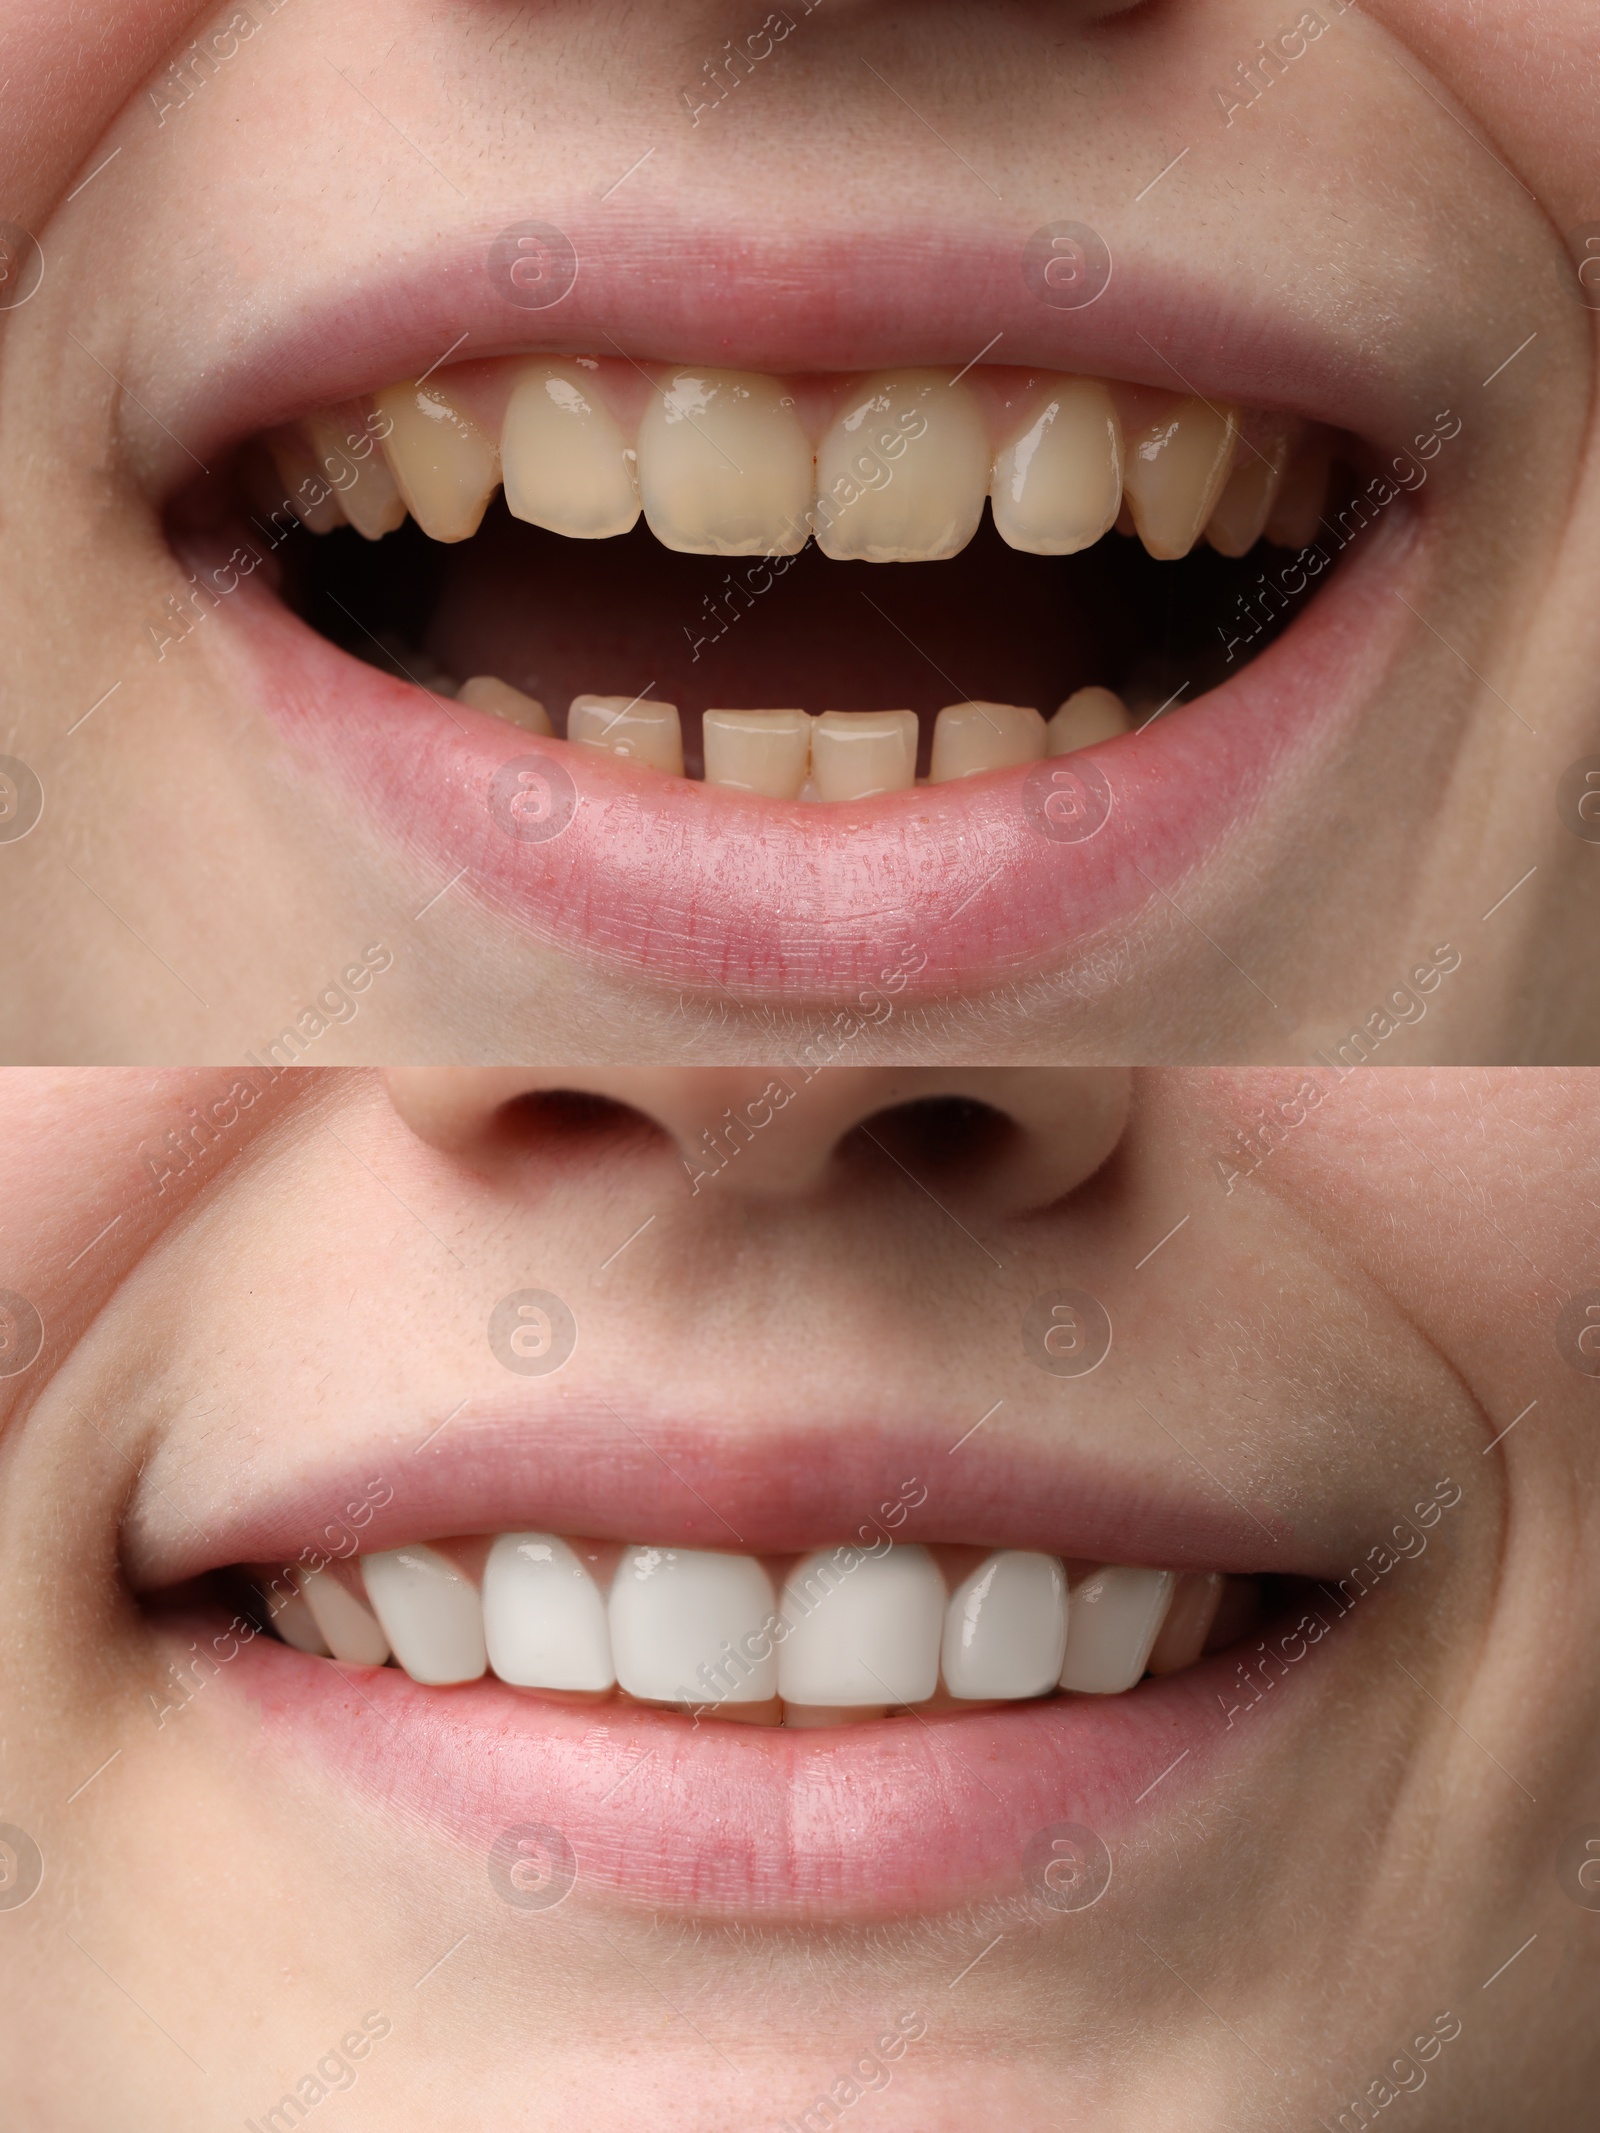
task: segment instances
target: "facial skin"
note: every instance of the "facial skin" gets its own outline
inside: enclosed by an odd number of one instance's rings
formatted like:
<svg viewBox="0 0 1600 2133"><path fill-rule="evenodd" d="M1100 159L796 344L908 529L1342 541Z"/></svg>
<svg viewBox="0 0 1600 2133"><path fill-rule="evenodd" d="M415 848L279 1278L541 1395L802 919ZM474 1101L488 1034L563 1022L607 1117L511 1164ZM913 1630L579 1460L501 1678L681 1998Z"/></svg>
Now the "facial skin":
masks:
<svg viewBox="0 0 1600 2133"><path fill-rule="evenodd" d="M5 1281L46 1328L36 1360L1 1379L0 1819L38 1844L43 1881L0 1915L0 2027L17 2121L47 2132L262 2121L313 2069L351 2127L429 2112L474 2122L624 2127L675 2093L703 2128L795 2123L906 2018L905 2048L852 2077L886 2127L1285 2128L1324 2121L1391 2079L1417 2128L1579 2127L1598 2071L1589 2025L1600 1939L1568 1841L1599 1824L1594 1384L1558 1314L1591 1280L1598 1093L1586 1075L1018 1075L831 1073L798 1087L718 1178L690 1189L704 1127L759 1096L765 1076L544 1076L610 1103L529 1104L541 1077L281 1076L240 1109L228 1074L17 1074L4 1079ZM780 1872L735 1907L640 1899L655 1779L640 1769L579 1843L575 1886L550 1909L517 1909L494 1895L475 1810L507 1743L469 1714L506 1689L421 1689L255 1638L181 1696L170 1669L210 1624L177 1612L173 1581L219 1561L276 1505L287 1551L377 1475L399 1540L446 1531L440 1506L509 1431L557 1499L648 1486L661 1521L735 1509L746 1539L911 1448L929 1489L907 1537L984 1542L1018 1501L978 1509L984 1478L1030 1466L1032 1498L1136 1522L1175 1501L1166 1557L1237 1569L1276 1559L1332 1579L1442 1486L1444 1494L1370 1592L1256 1697L1205 1695L1187 1760L1136 1802L1144 1775L1114 1767L1093 1815L1068 1782L1048 1818L1108 1828L1113 1880L1095 1906L1062 1913L986 1865L956 1904L788 1902ZM819 1733L796 1776L791 1865L817 1865L922 1755L920 1722L899 1717L831 1820L825 1773L853 1736ZM1036 1369L1018 1333L1029 1300L1068 1281L1094 1290L1115 1328L1106 1361L1074 1379ZM560 1372L512 1379L483 1338L495 1299L534 1280L569 1302L578 1344ZM1028 1773L997 1758L966 1824L923 1835L926 1868L959 1878L985 1851ZM649 1718L692 1782L736 1737L760 1755L786 1735ZM897 1105L962 1092L1009 1122L986 1139L947 1112L934 1135ZM421 1706L457 1712L471 1759L417 1760ZM550 1819L552 1794L537 1765L507 1822ZM800 1430L812 1452L792 1491L770 1487ZM1097 1725L1105 1698L1060 1705L1072 1726ZM989 1739L976 1713L947 1722L947 1738ZM208 1151L178 1166L168 1132Z"/></svg>
<svg viewBox="0 0 1600 2133"><path fill-rule="evenodd" d="M737 94L693 126L681 91L747 22L737 8L433 7L420 0L297 0L262 19L187 102L161 113L147 91L212 16L147 4L13 15L0 211L41 238L45 283L0 323L7 753L31 766L46 794L38 827L7 847L4 1054L14 1059L234 1060L299 1023L310 1062L478 1058L760 1060L840 1014L849 1059L1295 1059L1338 1044L1444 944L1461 962L1424 1016L1384 1040L1388 1062L1594 1056L1594 851L1557 812L1561 774L1594 749L1600 501L1590 426L1591 337L1563 236L1597 214L1589 104L1595 26L1579 6L1448 8L1401 0L1342 14L1228 123L1212 92L1290 19L1261 0L1148 8L818 9ZM1002 356L1169 386L1168 347L1202 392L1293 410L1308 397L1387 456L1452 409L1462 428L1370 546L1373 605L1349 621L1362 671L1342 687L1294 675L1239 775L1272 775L1187 847L1130 843L1114 910L1052 951L862 1013L855 984L794 994L683 974L552 931L545 902L492 895L467 851L458 865L397 835L307 738L269 717L246 643L244 594L156 660L147 625L186 580L162 533L161 509L252 430L354 391L420 372L448 346L429 285L531 206L582 237L578 343L616 327L629 356L829 371L882 363L964 364L999 329ZM1020 243L1065 207L1110 234L1117 267L1104 298L1081 312L1021 312ZM1200 706L1138 743L1170 798L1225 745ZM473 311L471 353L565 346L551 312L486 323ZM665 864L584 899L646 912L691 874ZM384 970L355 1002L341 975L377 950ZM257 419L228 416L248 375ZM785 892L752 875L762 907Z"/></svg>

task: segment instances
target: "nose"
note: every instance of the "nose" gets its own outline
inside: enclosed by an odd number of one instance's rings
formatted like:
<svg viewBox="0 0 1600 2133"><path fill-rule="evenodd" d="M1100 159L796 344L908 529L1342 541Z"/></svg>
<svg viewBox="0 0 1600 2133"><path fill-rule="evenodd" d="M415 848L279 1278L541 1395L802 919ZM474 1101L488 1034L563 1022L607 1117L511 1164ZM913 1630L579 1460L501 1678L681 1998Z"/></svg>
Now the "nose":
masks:
<svg viewBox="0 0 1600 2133"><path fill-rule="evenodd" d="M581 1096L621 1106L652 1121L673 1143L694 1186L715 1179L718 1193L768 1200L812 1195L826 1188L851 1137L866 1137L915 1178L917 1149L961 1169L967 1195L993 1213L1020 1213L1055 1202L1099 1169L1122 1136L1130 1102L1130 1075L1121 1068L832 1068L811 1071L777 1068L388 1069L392 1103L413 1132L429 1144L482 1170L497 1171L524 1153L531 1099Z"/></svg>

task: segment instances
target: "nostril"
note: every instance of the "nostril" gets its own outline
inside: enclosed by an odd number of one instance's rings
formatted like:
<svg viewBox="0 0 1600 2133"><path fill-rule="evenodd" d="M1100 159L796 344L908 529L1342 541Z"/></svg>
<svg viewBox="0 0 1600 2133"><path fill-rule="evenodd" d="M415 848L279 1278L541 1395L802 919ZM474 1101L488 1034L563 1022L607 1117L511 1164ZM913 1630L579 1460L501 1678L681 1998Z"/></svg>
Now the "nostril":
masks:
<svg viewBox="0 0 1600 2133"><path fill-rule="evenodd" d="M858 1125L841 1145L840 1155L877 1154L871 1143L906 1165L921 1179L937 1173L952 1177L992 1162L1007 1152L1018 1131L1014 1124L1002 1111L976 1098L961 1095L939 1095L906 1102L880 1111Z"/></svg>
<svg viewBox="0 0 1600 2133"><path fill-rule="evenodd" d="M553 1089L528 1092L503 1105L493 1124L496 1133L517 1141L558 1139L564 1143L596 1148L599 1144L667 1137L660 1125L636 1107L598 1092L560 1087Z"/></svg>

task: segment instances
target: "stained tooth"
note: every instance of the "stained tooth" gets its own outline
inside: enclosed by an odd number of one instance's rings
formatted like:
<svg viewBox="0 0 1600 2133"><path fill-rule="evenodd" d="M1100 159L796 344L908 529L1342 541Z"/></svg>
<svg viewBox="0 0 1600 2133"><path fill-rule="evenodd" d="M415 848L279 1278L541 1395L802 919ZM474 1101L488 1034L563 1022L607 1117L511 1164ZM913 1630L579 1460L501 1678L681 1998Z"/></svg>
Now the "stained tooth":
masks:
<svg viewBox="0 0 1600 2133"><path fill-rule="evenodd" d="M637 760L655 768L681 776L684 769L680 718L676 706L649 700L584 694L574 697L569 708L566 738L571 742L604 749Z"/></svg>
<svg viewBox="0 0 1600 2133"><path fill-rule="evenodd" d="M429 538L454 543L470 537L477 529L499 479L498 455L493 442L437 384L401 384L381 390L375 397L376 409L393 424L382 446L406 506Z"/></svg>
<svg viewBox="0 0 1600 2133"><path fill-rule="evenodd" d="M810 770L812 719L803 709L743 710L707 709L702 721L705 782L777 799L792 800L799 796Z"/></svg>
<svg viewBox="0 0 1600 2133"><path fill-rule="evenodd" d="M646 407L637 433L638 477L647 522L662 545L683 552L729 556L794 554L805 544L813 495L813 454L791 397L773 380L744 372L686 371L677 373Z"/></svg>
<svg viewBox="0 0 1600 2133"><path fill-rule="evenodd" d="M1049 1555L1021 1551L999 1551L980 1564L952 1595L945 1613L941 1672L950 1695L965 1699L1015 1699L1047 1694L1058 1682L1066 1646L1068 1614L1066 1577L1060 1561Z"/></svg>
<svg viewBox="0 0 1600 2133"><path fill-rule="evenodd" d="M365 537L373 541L404 523L407 508L375 438L354 410L343 410L312 417L304 425L321 472L337 489L345 518Z"/></svg>
<svg viewBox="0 0 1600 2133"><path fill-rule="evenodd" d="M1077 690L1061 704L1048 723L1046 731L1046 754L1050 757L1060 756L1130 731L1133 721L1120 696L1105 687L1091 686Z"/></svg>
<svg viewBox="0 0 1600 2133"><path fill-rule="evenodd" d="M1093 544L1117 521L1122 495L1122 437L1115 405L1105 386L1092 379L1062 378L1021 436L1003 448L996 460L991 480L992 514L1000 536L1016 549L1043 554L1073 553Z"/></svg>
<svg viewBox="0 0 1600 2133"><path fill-rule="evenodd" d="M346 522L338 494L299 449L285 443L275 443L270 448L284 497L307 530L315 534L326 534ZM319 490L326 492L313 505L306 498Z"/></svg>
<svg viewBox="0 0 1600 2133"><path fill-rule="evenodd" d="M500 443L506 505L512 515L570 538L607 538L626 533L636 523L641 505L622 429L582 369L568 363L540 362L521 372L507 402Z"/></svg>
<svg viewBox="0 0 1600 2133"><path fill-rule="evenodd" d="M1109 1565L1090 1574L1070 1591L1067 1644L1059 1686L1085 1693L1116 1694L1131 1687L1141 1678L1177 1582L1172 1572Z"/></svg>
<svg viewBox="0 0 1600 2133"><path fill-rule="evenodd" d="M908 710L872 712L844 712L828 710L817 719L811 737L811 775L820 799L827 801L857 800L882 792L904 789L914 785L918 729L916 714Z"/></svg>
<svg viewBox="0 0 1600 2133"><path fill-rule="evenodd" d="M1222 554L1238 558L1248 553L1262 534L1276 500L1289 456L1290 440L1286 427L1281 427L1260 437L1241 439L1238 457L1204 529L1208 543Z"/></svg>
<svg viewBox="0 0 1600 2133"><path fill-rule="evenodd" d="M929 777L934 784L1043 758L1046 751L1046 728L1040 713L1032 708L981 702L968 702L942 708L935 719Z"/></svg>
<svg viewBox="0 0 1600 2133"><path fill-rule="evenodd" d="M1199 398L1170 401L1153 421L1125 428L1124 487L1140 537L1151 556L1170 560L1187 554L1213 511L1232 462L1238 419L1232 409L1214 409Z"/></svg>
<svg viewBox="0 0 1600 2133"><path fill-rule="evenodd" d="M1194 1663L1202 1655L1222 1598L1224 1581L1220 1573L1181 1575L1163 1623L1150 1652L1146 1666L1153 1675L1176 1672Z"/></svg>
<svg viewBox="0 0 1600 2133"><path fill-rule="evenodd" d="M833 558L886 562L937 560L959 553L977 530L990 477L990 449L982 415L971 389L932 371L882 373L866 381L825 433L817 455L815 530L821 552Z"/></svg>
<svg viewBox="0 0 1600 2133"><path fill-rule="evenodd" d="M778 1666L770 1624L774 1609L774 1590L765 1569L754 1558L693 1550L633 1546L625 1549L613 1580L608 1609L612 1651L619 1685L630 1695L651 1700L704 1704L765 1702L778 1693Z"/></svg>
<svg viewBox="0 0 1600 2133"><path fill-rule="evenodd" d="M1291 456L1264 527L1266 538L1274 544L1298 550L1315 540L1325 508L1332 456L1331 440L1324 434L1315 434Z"/></svg>
<svg viewBox="0 0 1600 2133"><path fill-rule="evenodd" d="M946 1592L936 1564L924 1547L904 1544L876 1557L851 1549L819 1551L797 1562L785 1585L780 1614L790 1627L778 1651L778 1687L786 1705L832 1708L918 1703L931 1696L937 1684Z"/></svg>
<svg viewBox="0 0 1600 2133"><path fill-rule="evenodd" d="M531 732L546 736L553 736L553 726L541 702L495 676L480 675L469 678L455 691L456 699L471 708L495 715Z"/></svg>
<svg viewBox="0 0 1600 2133"><path fill-rule="evenodd" d="M364 1556L361 1561L366 1591L399 1664L417 1683L445 1685L479 1679L487 1664L482 1610L477 1589L452 1561L424 1543Z"/></svg>
<svg viewBox="0 0 1600 2133"><path fill-rule="evenodd" d="M483 1569L482 1607L488 1662L500 1680L519 1686L578 1691L602 1691L615 1682L605 1600L588 1569L563 1539L545 1533L513 1532L495 1538Z"/></svg>
<svg viewBox="0 0 1600 2133"><path fill-rule="evenodd" d="M338 1577L327 1571L300 1571L301 1592L332 1657L346 1664L383 1665L390 1656L390 1644L372 1610Z"/></svg>

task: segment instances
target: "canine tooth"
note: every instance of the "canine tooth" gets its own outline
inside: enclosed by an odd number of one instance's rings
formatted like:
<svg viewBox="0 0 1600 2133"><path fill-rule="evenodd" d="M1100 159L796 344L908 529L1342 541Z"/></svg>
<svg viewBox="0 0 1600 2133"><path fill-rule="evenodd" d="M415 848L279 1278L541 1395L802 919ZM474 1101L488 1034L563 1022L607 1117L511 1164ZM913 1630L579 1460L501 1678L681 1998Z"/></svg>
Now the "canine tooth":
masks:
<svg viewBox="0 0 1600 2133"><path fill-rule="evenodd" d="M382 447L402 497L425 534L441 543L462 541L475 533L500 477L495 446L472 419L438 385L401 384L381 390L375 397L376 409L392 423Z"/></svg>
<svg viewBox="0 0 1600 2133"><path fill-rule="evenodd" d="M1044 554L1074 553L1098 541L1117 519L1122 499L1122 437L1116 408L1105 386L1093 379L1063 378L1038 410L1027 431L1003 448L995 462L991 483L992 512L997 532L1015 549Z"/></svg>
<svg viewBox="0 0 1600 2133"><path fill-rule="evenodd" d="M311 417L304 426L321 473L337 490L345 518L367 539L376 540L404 523L406 506L376 439L361 421L342 411Z"/></svg>
<svg viewBox="0 0 1600 2133"><path fill-rule="evenodd" d="M778 1689L786 1704L832 1708L920 1703L936 1689L946 1596L943 1581L931 1554L919 1545L897 1545L879 1557L844 1548L817 1552L796 1563L786 1582L780 1612L790 1629L778 1649Z"/></svg>
<svg viewBox="0 0 1600 2133"><path fill-rule="evenodd" d="M1289 455L1290 438L1283 427L1260 438L1240 440L1239 455L1205 528L1207 542L1222 554L1235 558L1245 556L1260 538L1277 498Z"/></svg>
<svg viewBox="0 0 1600 2133"><path fill-rule="evenodd" d="M500 1680L517 1686L600 1692L615 1683L605 1600L589 1570L563 1539L543 1532L514 1532L498 1535L490 1548L483 1575L482 1607L488 1663Z"/></svg>
<svg viewBox="0 0 1600 2133"><path fill-rule="evenodd" d="M390 1656L390 1644L372 1610L332 1572L302 1570L299 1574L302 1594L332 1657L346 1664L383 1665Z"/></svg>
<svg viewBox="0 0 1600 2133"><path fill-rule="evenodd" d="M262 1595L272 1627L283 1641L299 1651L320 1656L331 1656L328 1645L315 1618L299 1590L283 1594L275 1594L263 1588Z"/></svg>
<svg viewBox="0 0 1600 2133"><path fill-rule="evenodd" d="M1265 534L1270 543L1298 550L1315 541L1325 508L1332 457L1331 439L1315 433L1291 458L1266 521Z"/></svg>
<svg viewBox="0 0 1600 2133"><path fill-rule="evenodd" d="M1224 1581L1219 1573L1185 1575L1180 1577L1165 1619L1151 1649L1146 1666L1154 1675L1176 1672L1194 1663L1202 1654L1222 1597Z"/></svg>
<svg viewBox="0 0 1600 2133"><path fill-rule="evenodd" d="M654 1701L760 1703L778 1694L778 1664L770 1627L775 1597L768 1573L755 1558L694 1550L632 1546L625 1548L611 1587L608 1609L612 1651L619 1685L630 1695Z"/></svg>
<svg viewBox="0 0 1600 2133"><path fill-rule="evenodd" d="M637 438L638 478L646 519L657 539L674 551L729 556L794 554L805 544L813 495L813 455L792 399L775 381L746 372L681 371L649 402L641 419Z"/></svg>
<svg viewBox="0 0 1600 2133"><path fill-rule="evenodd" d="M327 534L346 521L338 494L299 449L283 442L271 445L272 456L285 499L307 530L315 534ZM307 486L327 492L314 504L306 501Z"/></svg>
<svg viewBox="0 0 1600 2133"><path fill-rule="evenodd" d="M803 709L745 710L707 709L702 720L705 782L777 799L797 799L810 771L812 719Z"/></svg>
<svg viewBox="0 0 1600 2133"><path fill-rule="evenodd" d="M538 735L553 736L554 728L541 702L495 676L481 675L470 677L455 691L456 699L471 708L492 714Z"/></svg>
<svg viewBox="0 0 1600 2133"><path fill-rule="evenodd" d="M367 1594L400 1666L416 1681L427 1685L447 1685L481 1678L487 1664L482 1611L477 1589L452 1561L424 1543L362 1556L361 1563Z"/></svg>
<svg viewBox="0 0 1600 2133"><path fill-rule="evenodd" d="M977 529L989 483L990 451L983 417L972 390L934 371L886 372L869 379L825 433L818 450L815 531L822 552L832 558L895 562L944 559L964 549Z"/></svg>
<svg viewBox="0 0 1600 2133"><path fill-rule="evenodd" d="M1130 731L1133 721L1120 696L1105 687L1091 686L1077 690L1060 705L1046 727L1046 754L1050 757L1060 756Z"/></svg>
<svg viewBox="0 0 1600 2133"><path fill-rule="evenodd" d="M629 532L639 516L639 496L622 429L581 368L560 362L540 362L520 372L505 409L500 444L506 506L512 515L570 538L609 538Z"/></svg>
<svg viewBox="0 0 1600 2133"><path fill-rule="evenodd" d="M1069 1594L1067 1645L1059 1681L1062 1688L1088 1693L1117 1694L1131 1687L1141 1678L1177 1582L1172 1572L1108 1565L1084 1578Z"/></svg>
<svg viewBox="0 0 1600 2133"><path fill-rule="evenodd" d="M569 708L566 738L570 742L600 748L640 761L652 767L681 776L684 768L680 719L676 706L650 700L583 694L574 697Z"/></svg>
<svg viewBox="0 0 1600 2133"><path fill-rule="evenodd" d="M998 1551L981 1563L953 1594L946 1609L942 1649L942 1674L950 1695L965 1699L1018 1699L1046 1694L1057 1685L1065 1652L1068 1618L1066 1577L1058 1558L1027 1551Z"/></svg>
<svg viewBox="0 0 1600 2133"><path fill-rule="evenodd" d="M1229 473L1237 431L1237 417L1232 409L1216 410L1199 398L1174 399L1157 418L1125 434L1124 491L1146 551L1156 558L1173 559L1186 555L1208 520Z"/></svg>
<svg viewBox="0 0 1600 2133"><path fill-rule="evenodd" d="M1043 758L1046 751L1046 728L1040 713L1034 708L979 702L969 702L943 707L935 719L929 777L934 784Z"/></svg>
<svg viewBox="0 0 1600 2133"><path fill-rule="evenodd" d="M858 800L874 794L908 788L914 784L918 729L916 714L910 711L848 712L828 710L816 720L811 737L811 775L819 797L826 801Z"/></svg>

